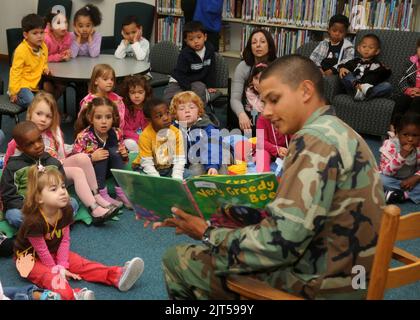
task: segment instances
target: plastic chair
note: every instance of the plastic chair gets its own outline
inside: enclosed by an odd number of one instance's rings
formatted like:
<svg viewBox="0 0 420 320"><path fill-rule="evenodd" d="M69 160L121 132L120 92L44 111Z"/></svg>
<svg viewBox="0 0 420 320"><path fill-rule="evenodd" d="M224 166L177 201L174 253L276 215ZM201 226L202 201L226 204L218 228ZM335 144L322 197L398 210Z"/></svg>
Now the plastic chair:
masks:
<svg viewBox="0 0 420 320"><path fill-rule="evenodd" d="M152 79L150 81L150 85L153 87L158 87L167 85L169 83L170 75L173 71L176 66L179 53L178 47L173 43L169 41L162 41L153 45L150 51L150 62Z"/></svg>
<svg viewBox="0 0 420 320"><path fill-rule="evenodd" d="M3 80L0 80L0 127L1 129L2 120L2 116L5 115L9 116L15 119L15 121L16 125L19 121L19 114L24 112L27 110L26 109L14 103L10 102L9 98L7 94L4 94L4 84Z"/></svg>
<svg viewBox="0 0 420 320"><path fill-rule="evenodd" d="M394 205L389 205L384 208L375 255L371 272L367 295L367 300L374 300L383 299L385 290L410 284L420 280L420 258L417 257L399 248L394 247L395 241L402 241L420 238L420 212L411 213L401 217L399 208ZM282 291L274 288L263 282L247 276L234 275L227 278L227 285L229 289L239 294L242 298L262 300L264 299L273 300L294 300L303 298ZM404 264L404 266L389 268L390 263L392 258Z"/></svg>
<svg viewBox="0 0 420 320"><path fill-rule="evenodd" d="M153 26L155 13L155 7L149 4L138 2L125 2L121 3L117 3L115 6L114 25L114 35L110 36L102 37L102 44L101 51L102 53L113 54L120 43L122 39L121 33L123 20L128 16L136 16L138 22L143 28L143 36L150 41L151 35L153 30Z"/></svg>
<svg viewBox="0 0 420 320"><path fill-rule="evenodd" d="M61 5L65 8L67 20L70 21L70 18L72 10L72 0L38 0L37 13L38 15L45 16L49 13L48 10L50 10L53 6L57 5Z"/></svg>

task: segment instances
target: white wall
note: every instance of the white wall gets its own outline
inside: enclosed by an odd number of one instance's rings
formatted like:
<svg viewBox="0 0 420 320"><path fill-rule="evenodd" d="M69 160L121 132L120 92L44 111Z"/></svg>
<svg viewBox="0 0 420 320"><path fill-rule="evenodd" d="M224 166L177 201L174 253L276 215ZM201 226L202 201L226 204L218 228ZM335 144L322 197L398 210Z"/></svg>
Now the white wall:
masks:
<svg viewBox="0 0 420 320"><path fill-rule="evenodd" d="M1 0L0 23L0 54L7 54L6 29L11 28L20 27L22 17L27 14L36 12L37 8L38 0ZM76 11L83 6L89 3L95 4L101 10L103 17L103 23L97 28L103 36L113 35L115 4L121 2L128 2L131 0L73 0L72 17ZM154 5L156 1L152 0L143 0L138 2L143 2ZM152 34L152 41L154 39ZM72 26L72 20L70 24Z"/></svg>

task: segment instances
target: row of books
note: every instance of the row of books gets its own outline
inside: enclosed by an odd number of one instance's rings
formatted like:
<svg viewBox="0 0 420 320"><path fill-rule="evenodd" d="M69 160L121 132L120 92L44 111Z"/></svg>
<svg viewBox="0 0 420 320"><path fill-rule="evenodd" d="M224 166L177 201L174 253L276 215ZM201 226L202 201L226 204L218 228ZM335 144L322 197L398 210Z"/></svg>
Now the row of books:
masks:
<svg viewBox="0 0 420 320"><path fill-rule="evenodd" d="M408 31L413 30L414 16L413 0L224 0L223 13L223 17L228 19L235 18L241 18L244 22L267 23L273 23L283 25L292 25L301 28L327 28L330 17L337 13L343 8L342 13L350 18L351 26L350 31L373 28L378 29L388 29Z"/></svg>
<svg viewBox="0 0 420 320"><path fill-rule="evenodd" d="M184 17L179 17L167 16L169 17L157 18L157 42L164 41L169 41L174 42L181 49L183 41L182 36L182 30L184 22Z"/></svg>
<svg viewBox="0 0 420 320"><path fill-rule="evenodd" d="M413 6L413 0L387 0L371 1L365 0L361 1L357 0L349 0L349 2L345 4L343 14L349 17L351 24L351 30L369 29L371 28L378 29L384 29L409 31L414 29Z"/></svg>
<svg viewBox="0 0 420 320"><path fill-rule="evenodd" d="M277 56L279 57L284 55L291 54L295 53L296 49L306 43L310 41L310 30L298 30L286 29L271 27L262 28L267 30L272 34L277 50ZM251 33L257 26L247 25L242 27L241 36L241 45L240 49L242 53Z"/></svg>
<svg viewBox="0 0 420 320"><path fill-rule="evenodd" d="M170 14L183 15L183 12L181 8L181 0L156 0L156 8L158 13L166 14Z"/></svg>
<svg viewBox="0 0 420 320"><path fill-rule="evenodd" d="M272 23L288 25L295 25L301 27L308 27L327 28L329 18L337 12L337 0L242 0L224 0L224 5L222 14L224 18L236 18L241 17L244 22L251 21L261 23Z"/></svg>

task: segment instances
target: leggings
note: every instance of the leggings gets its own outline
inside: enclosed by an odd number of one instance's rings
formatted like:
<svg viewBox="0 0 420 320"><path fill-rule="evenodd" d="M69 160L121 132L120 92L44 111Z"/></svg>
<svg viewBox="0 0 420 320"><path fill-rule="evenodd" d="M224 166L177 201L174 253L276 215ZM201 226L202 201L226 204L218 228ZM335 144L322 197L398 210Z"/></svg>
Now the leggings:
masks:
<svg viewBox="0 0 420 320"><path fill-rule="evenodd" d="M110 172L110 168L117 169L124 169L125 164L121 156L118 152L118 146L108 148L109 154L109 158L101 161L94 162L93 166L98 184L99 189L104 189L106 185L106 179Z"/></svg>
<svg viewBox="0 0 420 320"><path fill-rule="evenodd" d="M96 201L92 193L92 190L98 190L98 186L94 169L91 161L89 157L83 153L79 153L81 154L76 154L64 159L63 164L64 170L67 178L74 184L76 193L82 202L86 207L90 207L95 204Z"/></svg>

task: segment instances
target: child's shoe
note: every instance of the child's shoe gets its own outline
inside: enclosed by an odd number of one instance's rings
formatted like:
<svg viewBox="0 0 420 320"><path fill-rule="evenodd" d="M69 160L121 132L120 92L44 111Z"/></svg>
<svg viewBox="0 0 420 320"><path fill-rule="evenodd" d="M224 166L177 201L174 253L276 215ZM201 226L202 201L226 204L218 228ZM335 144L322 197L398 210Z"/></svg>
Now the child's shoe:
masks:
<svg viewBox="0 0 420 320"><path fill-rule="evenodd" d="M132 210L133 210L133 206L129 200L126 196L123 190L119 187L115 187L115 191L117 196L117 200L122 201L126 208Z"/></svg>
<svg viewBox="0 0 420 320"><path fill-rule="evenodd" d="M101 197L107 201L120 209L123 207L123 203L120 201L114 199L110 197L109 193L108 195L107 187L106 187L103 189L99 190L99 195L100 193Z"/></svg>
<svg viewBox="0 0 420 320"><path fill-rule="evenodd" d="M142 259L137 257L131 260L126 262L124 267L123 268L122 274L118 283L118 289L121 291L128 291L140 277L142 274L144 270L144 263Z"/></svg>
<svg viewBox="0 0 420 320"><path fill-rule="evenodd" d="M73 289L75 300L95 300L95 296L93 291L86 288L82 288L84 289Z"/></svg>
<svg viewBox="0 0 420 320"><path fill-rule="evenodd" d="M354 100L357 101L361 101L365 100L365 96L363 92L359 89L358 88L354 97Z"/></svg>
<svg viewBox="0 0 420 320"><path fill-rule="evenodd" d="M360 89L364 95L366 97L364 98L369 98L370 94L371 96L372 90L374 86L370 84L364 83L365 84L360 84Z"/></svg>
<svg viewBox="0 0 420 320"><path fill-rule="evenodd" d="M106 221L111 219L118 214L118 213L120 209L117 207L112 205L111 204L109 208L105 208L98 206L100 205L95 204L96 206L93 210L90 207L92 219L92 224L96 226L103 224ZM98 210L104 211L105 212L101 215L97 215L94 213Z"/></svg>
<svg viewBox="0 0 420 320"><path fill-rule="evenodd" d="M40 300L61 300L61 296L60 294L49 290L45 290L41 295Z"/></svg>
<svg viewBox="0 0 420 320"><path fill-rule="evenodd" d="M404 191L398 190L389 190L385 192L385 199L387 204L392 204L405 202L406 198Z"/></svg>

